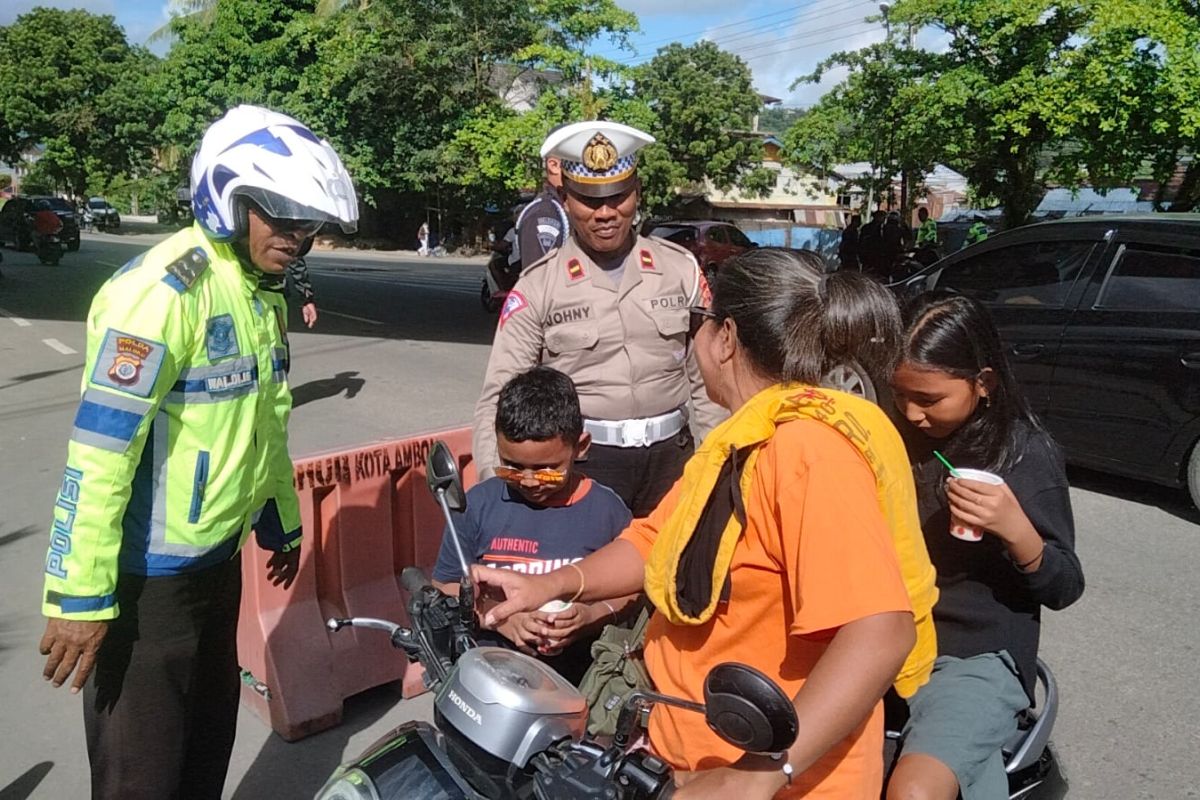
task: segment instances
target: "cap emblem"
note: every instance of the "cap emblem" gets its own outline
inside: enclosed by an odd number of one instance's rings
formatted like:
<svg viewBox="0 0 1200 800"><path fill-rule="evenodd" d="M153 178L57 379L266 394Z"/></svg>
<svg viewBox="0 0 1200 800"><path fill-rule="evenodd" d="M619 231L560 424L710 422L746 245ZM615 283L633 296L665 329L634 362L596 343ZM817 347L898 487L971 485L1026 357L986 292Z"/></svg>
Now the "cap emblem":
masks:
<svg viewBox="0 0 1200 800"><path fill-rule="evenodd" d="M616 165L618 158L617 150L611 141L601 133L597 133L592 137L584 148L582 156L583 163L586 168L595 172L605 172L611 169Z"/></svg>

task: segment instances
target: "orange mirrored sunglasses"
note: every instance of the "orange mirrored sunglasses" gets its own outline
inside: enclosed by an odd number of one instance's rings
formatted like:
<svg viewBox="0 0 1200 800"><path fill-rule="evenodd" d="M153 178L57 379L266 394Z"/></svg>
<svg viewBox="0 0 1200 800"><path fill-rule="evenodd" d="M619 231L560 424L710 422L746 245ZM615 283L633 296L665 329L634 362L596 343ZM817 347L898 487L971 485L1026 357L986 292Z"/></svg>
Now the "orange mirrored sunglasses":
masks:
<svg viewBox="0 0 1200 800"><path fill-rule="evenodd" d="M567 472L553 469L519 469L507 466L498 466L495 470L495 475L506 482L519 483L524 480L526 475L531 475L534 480L545 485L560 485L564 483L567 477Z"/></svg>

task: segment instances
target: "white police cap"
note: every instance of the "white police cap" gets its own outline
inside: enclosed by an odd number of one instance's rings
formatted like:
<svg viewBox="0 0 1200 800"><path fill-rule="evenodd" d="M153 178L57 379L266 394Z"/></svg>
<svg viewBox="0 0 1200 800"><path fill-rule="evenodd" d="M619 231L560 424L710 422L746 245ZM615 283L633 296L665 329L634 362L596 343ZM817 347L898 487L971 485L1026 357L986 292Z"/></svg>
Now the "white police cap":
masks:
<svg viewBox="0 0 1200 800"><path fill-rule="evenodd" d="M636 154L642 147L655 142L654 137L634 127L608 121L585 121L567 125L552 132L543 143L540 153L542 158L556 157L560 160L564 187L578 194L590 197L606 197L626 192L636 184Z"/></svg>

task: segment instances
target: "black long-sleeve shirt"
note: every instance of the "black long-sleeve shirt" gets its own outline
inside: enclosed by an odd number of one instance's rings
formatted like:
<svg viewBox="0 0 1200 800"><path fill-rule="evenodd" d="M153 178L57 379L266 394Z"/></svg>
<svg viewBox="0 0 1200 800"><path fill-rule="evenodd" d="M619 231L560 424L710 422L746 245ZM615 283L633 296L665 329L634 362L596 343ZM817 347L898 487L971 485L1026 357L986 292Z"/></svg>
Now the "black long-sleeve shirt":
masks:
<svg viewBox="0 0 1200 800"><path fill-rule="evenodd" d="M1015 432L1017 450L1023 454L1018 463L1003 475L1030 521L1046 543L1042 562L1036 573L1021 573L1007 557L1005 546L997 536L986 534L981 542L965 542L951 536L948 503L943 485L948 473L932 454L933 441L916 442L910 437L921 522L930 557L936 568L940 597L933 611L940 654L965 658L1006 648L1017 664L1025 690L1033 702L1042 605L1058 611L1079 599L1084 589L1084 574L1074 550L1075 532L1063 457L1050 435L1022 422ZM964 462L956 467L983 467Z"/></svg>

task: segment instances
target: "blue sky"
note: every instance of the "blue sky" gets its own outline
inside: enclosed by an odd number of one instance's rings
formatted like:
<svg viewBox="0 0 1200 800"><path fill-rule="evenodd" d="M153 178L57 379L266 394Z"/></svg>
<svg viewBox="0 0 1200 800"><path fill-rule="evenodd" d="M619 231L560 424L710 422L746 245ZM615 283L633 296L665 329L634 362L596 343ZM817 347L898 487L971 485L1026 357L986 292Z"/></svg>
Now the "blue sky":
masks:
<svg viewBox="0 0 1200 800"><path fill-rule="evenodd" d="M671 40L689 44L704 37L743 57L754 73L756 87L760 92L784 99L787 105L808 105L841 76L835 73L818 86L805 85L792 92L787 89L794 79L809 72L824 58L837 50L852 49L883 39L882 23L865 21L869 15L879 15L875 0L756 0L752 3L723 0L617 0L618 4L638 14L642 31L631 40L637 51L633 54L616 52L608 43L598 42L592 51L634 63L645 59ZM97 13L112 14L123 27L131 42L141 42L167 19L167 0L0 0L0 24L6 24L34 6L82 7Z"/></svg>

